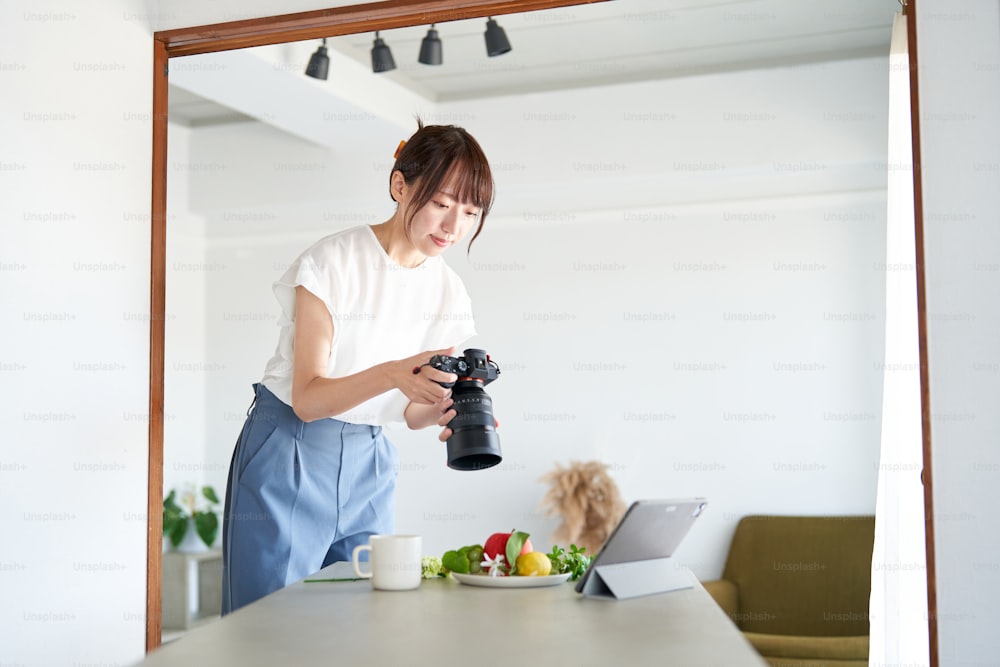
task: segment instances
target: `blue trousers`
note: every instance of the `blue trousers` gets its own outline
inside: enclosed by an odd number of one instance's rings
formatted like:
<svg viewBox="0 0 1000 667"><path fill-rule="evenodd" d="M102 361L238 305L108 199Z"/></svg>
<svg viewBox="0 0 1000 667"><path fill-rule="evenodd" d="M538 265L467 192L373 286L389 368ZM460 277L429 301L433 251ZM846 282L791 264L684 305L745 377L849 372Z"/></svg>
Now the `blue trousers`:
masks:
<svg viewBox="0 0 1000 667"><path fill-rule="evenodd" d="M255 401L241 432L230 466L225 502L223 534L223 616L289 584L294 583L333 562L350 560L354 546L368 542L369 535L391 533L394 528L394 491L398 468L398 454L379 426L355 425L332 419L302 422L289 407L262 385L255 384Z"/></svg>

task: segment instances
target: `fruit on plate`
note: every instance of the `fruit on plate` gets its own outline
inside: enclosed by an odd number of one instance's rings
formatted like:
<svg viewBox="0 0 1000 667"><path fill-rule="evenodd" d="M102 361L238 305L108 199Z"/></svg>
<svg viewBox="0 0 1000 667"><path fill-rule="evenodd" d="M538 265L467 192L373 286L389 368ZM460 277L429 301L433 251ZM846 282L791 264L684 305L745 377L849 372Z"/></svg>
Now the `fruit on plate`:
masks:
<svg viewBox="0 0 1000 667"><path fill-rule="evenodd" d="M502 533L492 533L483 545L483 552L486 557L495 560L498 555L504 555L506 559L508 541L517 531ZM533 551L532 544L525 534L521 532L521 535L525 535L522 548L519 550L518 555L524 554Z"/></svg>
<svg viewBox="0 0 1000 667"><path fill-rule="evenodd" d="M443 569L460 573L461 574L476 574L480 572L483 555L483 547L479 545L469 545L456 550L448 550L441 558Z"/></svg>
<svg viewBox="0 0 1000 667"><path fill-rule="evenodd" d="M551 573L552 565L550 560L544 552L531 551L520 555L516 558L516 574L524 576L547 576Z"/></svg>
<svg viewBox="0 0 1000 667"><path fill-rule="evenodd" d="M547 554L533 550L527 533L515 530L508 533L494 533L488 539L485 547L481 545L471 545L448 551L441 558L441 568L437 576L446 577L452 572L463 574L479 574L485 576L545 576L569 574L570 581L576 581L584 574L591 562L591 557L585 554L585 549L572 544L568 551L557 545Z"/></svg>
<svg viewBox="0 0 1000 667"><path fill-rule="evenodd" d="M482 545L471 545L445 552L441 559L442 567L440 576L446 576L451 572L462 574L481 574L485 576L545 576L572 573L574 581L589 564L589 558L583 556L583 550L572 545L569 555L561 547L554 547L551 554L534 551L528 532L513 530L509 532L492 533Z"/></svg>

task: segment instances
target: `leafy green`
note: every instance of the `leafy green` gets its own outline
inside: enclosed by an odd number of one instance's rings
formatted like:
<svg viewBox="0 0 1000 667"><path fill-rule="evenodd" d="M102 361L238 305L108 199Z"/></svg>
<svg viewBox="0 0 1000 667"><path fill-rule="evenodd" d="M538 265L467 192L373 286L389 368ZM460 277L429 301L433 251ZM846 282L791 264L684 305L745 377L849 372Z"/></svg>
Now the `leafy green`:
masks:
<svg viewBox="0 0 1000 667"><path fill-rule="evenodd" d="M164 501L163 518L163 532L169 539L173 547L177 547L182 541L187 530L188 518L183 509L176 501L176 493L173 489Z"/></svg>
<svg viewBox="0 0 1000 667"><path fill-rule="evenodd" d="M214 512L197 511L194 515L194 520L196 532L205 544L209 546L214 542L219 526L218 518Z"/></svg>
<svg viewBox="0 0 1000 667"><path fill-rule="evenodd" d="M185 491L182 496L178 499L176 490L171 490L163 502L163 534L169 539L172 546L176 548L183 542L190 522L194 523L195 531L207 547L211 547L215 540L219 527L219 519L214 506L220 502L213 486L203 486L200 493L208 503L208 507L204 509L197 509L194 486L190 484L190 489Z"/></svg>
<svg viewBox="0 0 1000 667"><path fill-rule="evenodd" d="M202 495L211 503L215 504L219 504L220 502L215 490L212 486L202 486Z"/></svg>
<svg viewBox="0 0 1000 667"><path fill-rule="evenodd" d="M557 574L570 573L570 580L575 581L581 577L585 573L591 562L592 557L585 554L585 548L571 544L569 552L557 545L553 546L552 551L547 555L552 565L552 570L551 574Z"/></svg>

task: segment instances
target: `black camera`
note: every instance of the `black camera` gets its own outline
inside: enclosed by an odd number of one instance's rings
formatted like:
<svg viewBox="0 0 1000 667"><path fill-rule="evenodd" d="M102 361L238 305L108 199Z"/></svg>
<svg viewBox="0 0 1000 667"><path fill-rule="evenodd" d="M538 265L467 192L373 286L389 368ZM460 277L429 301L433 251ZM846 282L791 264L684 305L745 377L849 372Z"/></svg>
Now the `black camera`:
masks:
<svg viewBox="0 0 1000 667"><path fill-rule="evenodd" d="M454 432L447 442L447 466L457 470L479 470L498 465L502 459L491 399L484 390L484 386L496 379L500 373L498 365L490 359L483 349L465 349L462 357L435 355L428 364L434 368L458 375L456 383L439 383L443 386L452 388L453 406L457 414L447 426Z"/></svg>

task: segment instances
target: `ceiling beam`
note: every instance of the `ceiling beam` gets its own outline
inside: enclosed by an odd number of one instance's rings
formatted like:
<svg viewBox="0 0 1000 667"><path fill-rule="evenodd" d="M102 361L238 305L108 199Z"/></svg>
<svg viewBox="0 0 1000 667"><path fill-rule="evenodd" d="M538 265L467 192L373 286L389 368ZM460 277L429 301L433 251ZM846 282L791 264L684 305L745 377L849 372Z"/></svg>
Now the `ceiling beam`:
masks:
<svg viewBox="0 0 1000 667"><path fill-rule="evenodd" d="M300 41L443 22L603 2L610 0L384 0L376 2L262 18L248 19L191 28L181 28L155 32L154 38L165 45L168 55L174 57L295 41Z"/></svg>

